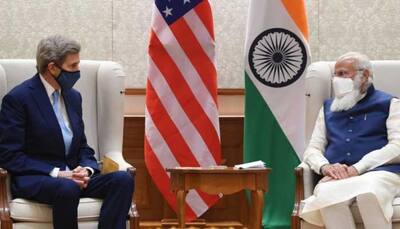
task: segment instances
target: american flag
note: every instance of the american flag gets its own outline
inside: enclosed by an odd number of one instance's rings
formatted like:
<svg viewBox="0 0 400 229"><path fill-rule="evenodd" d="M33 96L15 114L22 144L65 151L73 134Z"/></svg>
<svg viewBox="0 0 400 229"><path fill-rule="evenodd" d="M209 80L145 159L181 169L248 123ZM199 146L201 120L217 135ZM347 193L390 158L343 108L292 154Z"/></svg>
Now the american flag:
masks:
<svg viewBox="0 0 400 229"><path fill-rule="evenodd" d="M165 169L179 166L202 167L220 165L220 139L217 102L217 85L215 61L215 50L213 22L210 4L207 0L156 0L154 5L149 47L149 67L146 96L145 125L145 162L152 179L170 206L176 211L177 207L175 195L170 191L169 176ZM186 219L193 220L202 214L220 198L218 196L205 194L197 190L191 190L186 197Z"/></svg>

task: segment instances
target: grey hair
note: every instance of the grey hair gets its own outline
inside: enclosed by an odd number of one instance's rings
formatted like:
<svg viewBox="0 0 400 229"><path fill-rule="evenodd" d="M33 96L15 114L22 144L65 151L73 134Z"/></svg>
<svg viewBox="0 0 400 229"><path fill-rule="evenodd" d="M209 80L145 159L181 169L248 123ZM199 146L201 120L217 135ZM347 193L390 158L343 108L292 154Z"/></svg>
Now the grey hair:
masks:
<svg viewBox="0 0 400 229"><path fill-rule="evenodd" d="M373 71L372 64L369 58L364 54L363 54L356 52L348 52L338 57L336 61L353 60L353 65L355 69L360 70L368 70L369 72L368 83L367 81L366 88L368 88L373 82Z"/></svg>
<svg viewBox="0 0 400 229"><path fill-rule="evenodd" d="M66 56L69 54L79 53L81 48L80 44L76 41L60 35L54 35L45 38L40 41L37 47L36 58L37 65L36 66L38 73L44 73L47 69L47 67L50 62L53 62L61 66L65 60Z"/></svg>

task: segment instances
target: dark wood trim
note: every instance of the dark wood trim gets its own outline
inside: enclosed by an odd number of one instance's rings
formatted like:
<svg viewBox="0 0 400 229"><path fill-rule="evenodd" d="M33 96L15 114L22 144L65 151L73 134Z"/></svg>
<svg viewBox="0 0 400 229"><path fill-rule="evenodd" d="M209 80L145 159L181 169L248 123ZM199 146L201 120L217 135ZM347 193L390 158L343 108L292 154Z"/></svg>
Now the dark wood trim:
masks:
<svg viewBox="0 0 400 229"><path fill-rule="evenodd" d="M245 89L241 88L221 88L219 89L218 90L218 95L244 95L245 93ZM125 95L145 95L146 93L146 89L144 88L126 88L125 91Z"/></svg>
<svg viewBox="0 0 400 229"><path fill-rule="evenodd" d="M5 169L0 168L0 213L1 229L11 229L12 227L12 221L10 217L9 207L8 200L7 195L8 197L7 189L7 185L6 185L8 173Z"/></svg>
<svg viewBox="0 0 400 229"><path fill-rule="evenodd" d="M144 88L126 88L125 91L125 95L145 95L146 93L146 89Z"/></svg>
<svg viewBox="0 0 400 229"><path fill-rule="evenodd" d="M241 88L222 88L218 89L218 95L245 95L245 89Z"/></svg>
<svg viewBox="0 0 400 229"><path fill-rule="evenodd" d="M291 222L292 224L292 229L300 229L300 222L301 220L299 215L300 213L301 202L304 198L304 187L303 172L303 168L299 167L295 168L295 175L296 179L295 184L296 184L294 209L293 209Z"/></svg>

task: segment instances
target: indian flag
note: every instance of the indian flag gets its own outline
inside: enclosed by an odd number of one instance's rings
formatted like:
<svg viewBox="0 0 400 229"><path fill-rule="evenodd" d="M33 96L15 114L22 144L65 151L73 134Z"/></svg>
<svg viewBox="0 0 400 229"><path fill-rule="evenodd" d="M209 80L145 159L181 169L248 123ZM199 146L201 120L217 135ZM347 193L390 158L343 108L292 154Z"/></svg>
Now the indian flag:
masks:
<svg viewBox="0 0 400 229"><path fill-rule="evenodd" d="M269 190L266 196L263 217L263 228L289 228L291 212L293 208L294 196L294 168L299 164L305 146L305 84L304 77L306 68L310 62L309 48L307 43L308 37L308 31L304 0L251 0L250 3L245 50L245 86L246 90L245 109L244 156L245 161L263 160L272 169L269 182Z"/></svg>

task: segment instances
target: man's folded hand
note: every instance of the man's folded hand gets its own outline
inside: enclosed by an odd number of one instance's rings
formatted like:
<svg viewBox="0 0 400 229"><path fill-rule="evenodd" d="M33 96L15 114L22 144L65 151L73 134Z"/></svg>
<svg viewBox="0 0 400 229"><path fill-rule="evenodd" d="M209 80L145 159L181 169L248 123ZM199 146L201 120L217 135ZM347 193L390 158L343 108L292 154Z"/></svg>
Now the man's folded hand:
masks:
<svg viewBox="0 0 400 229"><path fill-rule="evenodd" d="M89 175L88 171L84 168L80 166L79 166L74 169L75 170L69 171L59 171L58 176L60 178L64 178L73 180L76 184L78 184L81 189L86 188L90 178L89 178L88 174Z"/></svg>
<svg viewBox="0 0 400 229"><path fill-rule="evenodd" d="M337 180L342 179L348 178L349 176L347 170L348 165L336 163L334 164L330 164L324 165L321 169L322 173L324 176L328 176L332 178Z"/></svg>
<svg viewBox="0 0 400 229"><path fill-rule="evenodd" d="M354 166L350 166L348 167L347 168L347 172L349 177L356 176L360 175L359 174L357 170Z"/></svg>

